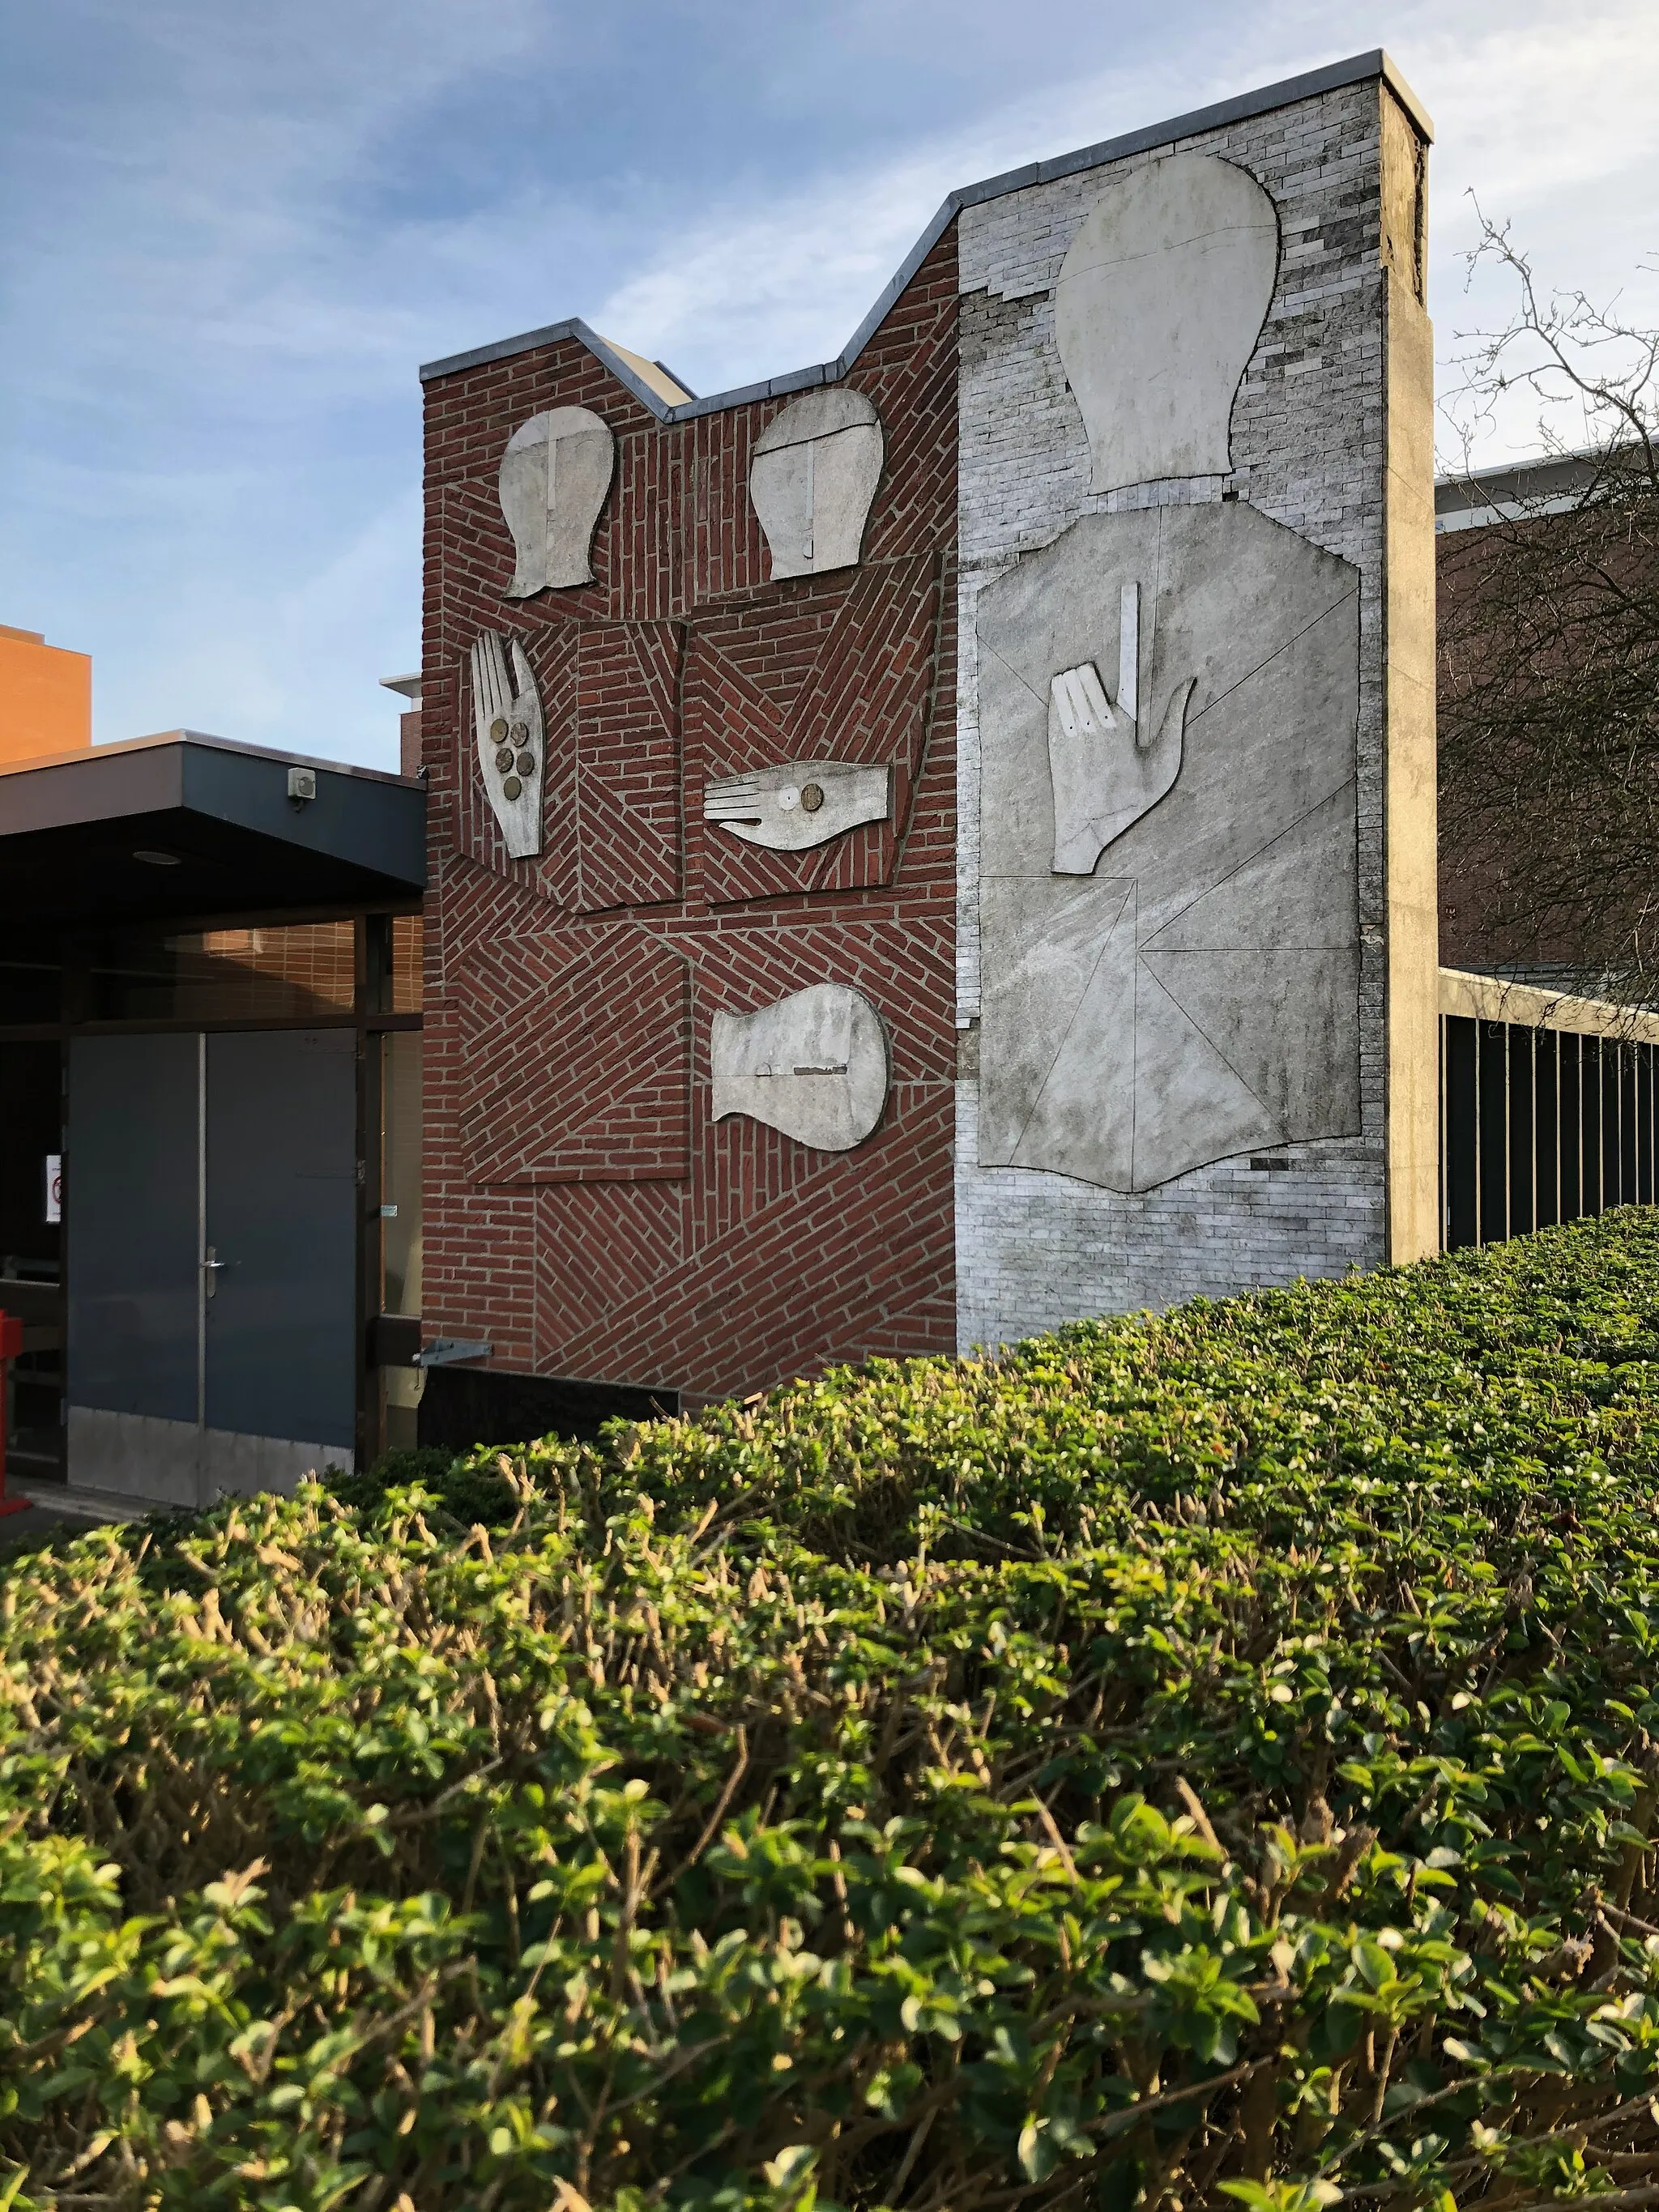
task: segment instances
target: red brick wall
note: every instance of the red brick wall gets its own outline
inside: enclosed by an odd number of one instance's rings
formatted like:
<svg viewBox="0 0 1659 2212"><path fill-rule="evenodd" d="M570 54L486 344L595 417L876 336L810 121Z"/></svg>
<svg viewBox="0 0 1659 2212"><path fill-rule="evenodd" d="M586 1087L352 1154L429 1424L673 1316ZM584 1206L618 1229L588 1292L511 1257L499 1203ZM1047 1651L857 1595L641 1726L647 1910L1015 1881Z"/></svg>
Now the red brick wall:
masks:
<svg viewBox="0 0 1659 2212"><path fill-rule="evenodd" d="M493 1342L495 1367L599 1382L668 1386L697 1398L750 1390L835 1360L951 1349L954 1335L952 1204L957 274L953 229L931 253L847 378L880 412L886 455L859 568L775 583L746 484L751 443L787 402L772 399L665 428L574 339L436 380L427 386L427 518L422 744L428 774L431 885L427 904L425 1308L428 1332ZM714 1012L746 1012L826 980L854 985L879 1007L891 1039L892 1088L878 1131L848 1155L815 1152L743 1117L708 1120L708 1036ZM594 542L592 585L506 601L514 553L495 493L502 447L529 415L572 403L599 411L617 439L617 472ZM769 854L702 823L707 779L816 752L897 767L896 817L804 854ZM467 656L482 628L520 635L536 672L548 725L544 850L535 860L507 860L481 784L472 732Z"/></svg>

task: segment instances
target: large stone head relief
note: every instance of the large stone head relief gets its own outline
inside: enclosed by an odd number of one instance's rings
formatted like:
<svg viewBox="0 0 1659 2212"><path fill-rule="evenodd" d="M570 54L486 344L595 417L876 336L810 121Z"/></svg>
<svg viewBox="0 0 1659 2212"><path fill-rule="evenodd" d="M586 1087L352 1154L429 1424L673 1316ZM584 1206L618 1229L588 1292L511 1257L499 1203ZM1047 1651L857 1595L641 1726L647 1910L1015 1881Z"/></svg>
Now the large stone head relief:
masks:
<svg viewBox="0 0 1659 2212"><path fill-rule="evenodd" d="M1064 258L1056 290L1055 337L1062 365L1081 410L1091 447L1096 492L1148 482L1228 472L1231 406L1273 299L1280 249L1277 214L1269 195L1244 169L1212 155L1179 154L1155 161L1111 186L1091 210Z"/></svg>
<svg viewBox="0 0 1659 2212"><path fill-rule="evenodd" d="M884 435L875 406L861 393L843 386L807 393L784 410L764 431L752 451L750 475L750 494L769 549L774 578L808 574L855 565L860 560L866 524L880 476L884 453Z"/></svg>
<svg viewBox="0 0 1659 2212"><path fill-rule="evenodd" d="M580 585L592 581L592 541L614 471L615 446L611 431L601 417L585 407L568 406L535 415L514 432L503 455L499 476L500 504L514 539L516 568L506 596L524 599L546 589Z"/></svg>

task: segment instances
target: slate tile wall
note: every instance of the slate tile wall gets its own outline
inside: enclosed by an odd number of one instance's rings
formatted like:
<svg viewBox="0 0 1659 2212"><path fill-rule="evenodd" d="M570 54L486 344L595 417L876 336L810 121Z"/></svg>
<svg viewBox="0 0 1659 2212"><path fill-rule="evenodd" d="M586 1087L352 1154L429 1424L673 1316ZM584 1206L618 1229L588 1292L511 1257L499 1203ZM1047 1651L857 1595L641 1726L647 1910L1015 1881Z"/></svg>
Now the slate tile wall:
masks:
<svg viewBox="0 0 1659 2212"><path fill-rule="evenodd" d="M1267 188L1279 211L1283 249L1276 295L1233 410L1234 477L1094 495L1085 428L1053 343L1054 285L1069 240L1109 181L1157 156L1146 152L964 209L958 221L962 305L958 928L957 1285L959 1346L997 1344L1085 1314L1159 1307L1200 1292L1219 1294L1381 1263L1385 1232L1382 807L1383 363L1382 318L1380 84L1374 80L1171 143L1238 161ZM1145 1194L1121 1194L1062 1176L977 1165L979 740L973 647L976 593L1023 551L1047 544L1081 514L1170 500L1218 501L1229 488L1361 571L1358 766L1362 1130L1359 1137L1281 1147L1261 1167L1247 1157L1201 1168Z"/></svg>
<svg viewBox="0 0 1659 2212"><path fill-rule="evenodd" d="M950 1349L956 1330L951 1152L955 1118L957 274L954 228L926 259L848 375L883 416L886 456L859 568L775 583L746 488L750 447L786 403L775 399L664 426L574 339L428 383L422 749L429 786L424 1305L428 1333L493 1342L493 1367L593 1382L663 1386L695 1400L752 1389L837 1359ZM816 1152L743 1118L708 1119L708 1031L714 1010L749 1011L810 983L833 979L864 990L888 1023L894 1080L881 1126L849 1155ZM506 440L530 414L570 403L594 408L617 438L617 474L594 540L592 585L507 601L513 552L495 491ZM706 830L700 814L704 778L813 751L898 765L896 822L811 856L767 855ZM476 768L467 656L481 628L520 635L538 677L548 726L545 849L537 860L507 860Z"/></svg>

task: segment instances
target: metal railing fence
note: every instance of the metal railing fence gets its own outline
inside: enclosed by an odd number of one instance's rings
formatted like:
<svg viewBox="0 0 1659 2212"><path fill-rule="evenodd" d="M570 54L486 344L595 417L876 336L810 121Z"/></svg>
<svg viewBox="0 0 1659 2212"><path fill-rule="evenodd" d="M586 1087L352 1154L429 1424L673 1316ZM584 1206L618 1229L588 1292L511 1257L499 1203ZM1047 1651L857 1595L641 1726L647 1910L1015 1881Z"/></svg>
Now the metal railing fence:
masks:
<svg viewBox="0 0 1659 2212"><path fill-rule="evenodd" d="M1644 1038L1597 1034L1443 1012L1440 1019L1440 1135L1442 1243L1447 1250L1492 1242L1626 1204L1654 1202L1659 1133L1656 1111L1656 1043Z"/></svg>

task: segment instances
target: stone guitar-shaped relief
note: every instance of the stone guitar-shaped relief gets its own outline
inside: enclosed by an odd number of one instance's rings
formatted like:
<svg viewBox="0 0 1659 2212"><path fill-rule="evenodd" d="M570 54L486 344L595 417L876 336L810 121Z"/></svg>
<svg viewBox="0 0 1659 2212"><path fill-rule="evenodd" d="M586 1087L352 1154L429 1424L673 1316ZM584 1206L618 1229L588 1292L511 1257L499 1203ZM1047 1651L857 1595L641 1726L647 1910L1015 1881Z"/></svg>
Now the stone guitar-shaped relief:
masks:
<svg viewBox="0 0 1659 2212"><path fill-rule="evenodd" d="M847 386L809 392L785 409L764 431L753 447L750 471L750 495L769 544L774 578L808 574L855 565L860 560L865 527L880 476L885 445L878 414L870 399Z"/></svg>
<svg viewBox="0 0 1659 2212"><path fill-rule="evenodd" d="M516 566L506 597L526 598L544 590L592 582L591 544L614 471L616 442L603 418L584 407L567 406L537 414L514 431L503 454L499 477L500 502L514 543Z"/></svg>
<svg viewBox="0 0 1659 2212"><path fill-rule="evenodd" d="M821 845L862 823L886 820L891 813L893 775L888 763L872 766L818 759L755 770L709 782L705 787L703 817L744 842L774 850L799 851Z"/></svg>
<svg viewBox="0 0 1659 2212"><path fill-rule="evenodd" d="M838 1152L851 1150L870 1134L880 1119L890 1083L886 1032L875 1006L850 986L813 985L747 1016L715 1012L711 1037L712 1120L744 1114L814 1148Z"/></svg>
<svg viewBox="0 0 1659 2212"><path fill-rule="evenodd" d="M1131 582L1121 591L1118 698L1113 706L1093 660L1054 675L1050 683L1048 750L1054 794L1054 873L1091 875L1103 850L1167 793L1180 773L1187 708L1194 685L1191 678L1174 686L1158 729L1139 714L1139 586Z"/></svg>
<svg viewBox="0 0 1659 2212"><path fill-rule="evenodd" d="M486 794L501 830L508 856L520 859L538 855L542 847L542 797L545 748L543 710L535 677L519 639L510 640L512 673L509 677L503 638L495 631L483 631L475 643L471 654L474 714L480 767Z"/></svg>

